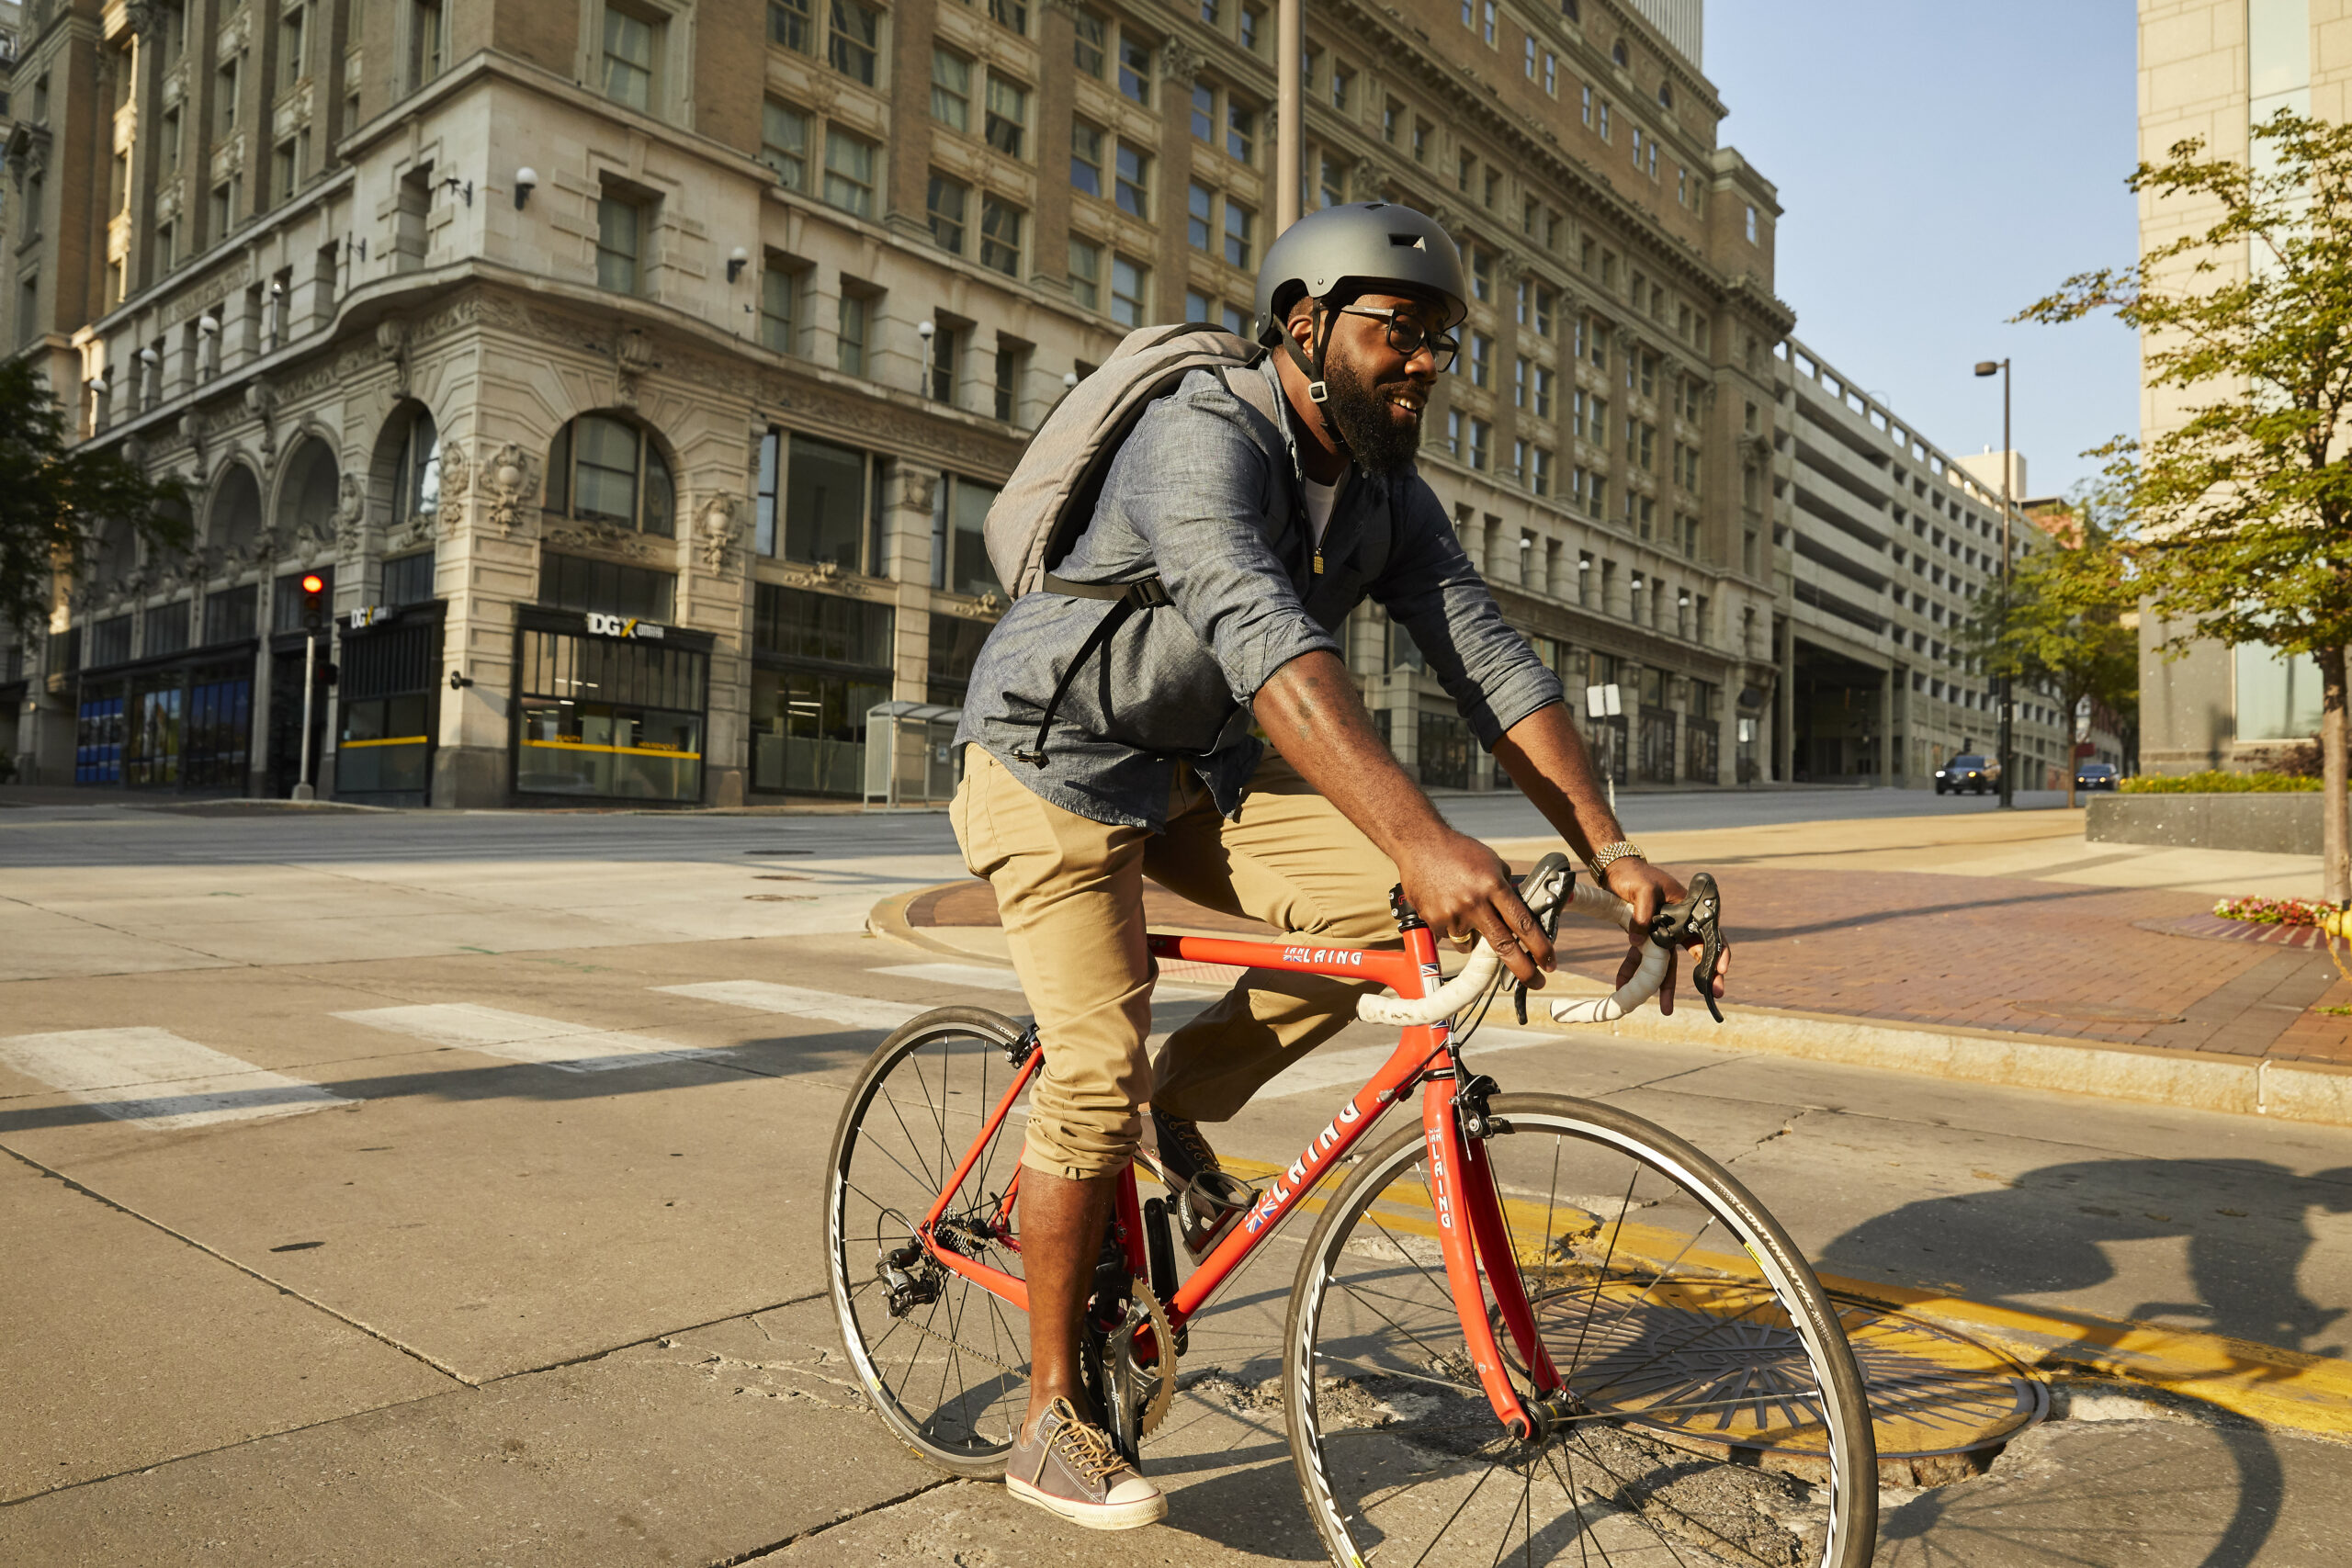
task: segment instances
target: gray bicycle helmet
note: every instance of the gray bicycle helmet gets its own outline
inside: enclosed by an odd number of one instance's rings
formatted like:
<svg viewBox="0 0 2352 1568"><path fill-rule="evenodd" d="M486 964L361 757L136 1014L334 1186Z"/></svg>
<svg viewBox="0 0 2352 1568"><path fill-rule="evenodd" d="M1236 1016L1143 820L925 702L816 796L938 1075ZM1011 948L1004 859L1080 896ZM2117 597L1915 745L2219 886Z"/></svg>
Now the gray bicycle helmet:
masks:
<svg viewBox="0 0 2352 1568"><path fill-rule="evenodd" d="M1326 400L1323 368L1331 324L1328 317L1317 327L1311 363L1284 329L1284 316L1303 294L1320 301L1339 292L1386 285L1400 291L1443 298L1449 328L1466 318L1468 287L1462 258L1454 242L1434 220L1412 209L1387 201L1336 205L1304 216L1274 240L1258 275L1255 301L1259 344L1269 348L1285 347L1309 382L1309 396L1319 404Z"/></svg>

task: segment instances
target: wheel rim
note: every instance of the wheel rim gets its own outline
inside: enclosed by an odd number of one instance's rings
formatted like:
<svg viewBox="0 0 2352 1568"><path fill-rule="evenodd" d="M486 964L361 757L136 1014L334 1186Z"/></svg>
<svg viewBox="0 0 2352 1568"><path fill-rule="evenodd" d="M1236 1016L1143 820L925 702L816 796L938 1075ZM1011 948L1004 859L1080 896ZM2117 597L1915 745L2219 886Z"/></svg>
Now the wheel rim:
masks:
<svg viewBox="0 0 2352 1568"><path fill-rule="evenodd" d="M1026 1394L1028 1355L1024 1315L993 1293L940 1266L914 1245L914 1226L945 1184L1015 1075L1003 1055L1012 1026L918 1020L862 1081L836 1144L828 1209L829 1251L836 1310L845 1344L877 1409L911 1444L946 1463L987 1462L1008 1450ZM1019 1159L1019 1117L1008 1117L953 1197L937 1229L968 1255L1018 1278L1021 1273L1014 1208L1001 1200ZM880 1271L886 1255L892 1255L893 1278Z"/></svg>
<svg viewBox="0 0 2352 1568"><path fill-rule="evenodd" d="M1859 1527L1850 1472L1867 1447L1867 1415L1821 1393L1830 1351L1771 1244L1670 1146L1639 1157L1620 1130L1549 1112L1507 1111L1510 1132L1485 1144L1505 1193L1507 1225L1544 1346L1576 1397L1571 1415L1541 1441L1522 1444L1502 1432L1469 1366L1439 1257L1417 1139L1375 1154L1371 1173L1314 1243L1314 1280L1295 1319L1290 1393L1309 1503L1338 1561L1468 1562L1846 1564ZM1497 1334L1521 1393L1537 1392L1500 1321Z"/></svg>

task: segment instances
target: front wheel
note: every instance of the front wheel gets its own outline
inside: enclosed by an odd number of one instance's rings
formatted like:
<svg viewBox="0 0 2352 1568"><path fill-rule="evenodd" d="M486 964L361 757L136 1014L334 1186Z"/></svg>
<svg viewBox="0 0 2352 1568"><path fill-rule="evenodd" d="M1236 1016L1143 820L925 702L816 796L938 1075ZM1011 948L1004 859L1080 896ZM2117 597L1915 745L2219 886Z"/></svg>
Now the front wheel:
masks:
<svg viewBox="0 0 2352 1568"><path fill-rule="evenodd" d="M843 1344L862 1384L885 1423L919 1455L961 1476L987 1480L1001 1474L1026 1404L1029 1359L1026 1314L927 1255L913 1230L958 1168L1017 1074L1006 1055L1022 1032L1012 1021L982 1009L947 1008L920 1015L893 1033L870 1058L842 1112L828 1168L826 1237L831 1292ZM1006 1197L1022 1156L1020 1121L1008 1116L955 1190L936 1229L958 1252L1020 1277L1016 1204Z"/></svg>
<svg viewBox="0 0 2352 1568"><path fill-rule="evenodd" d="M1286 1323L1283 1397L1294 1460L1310 1512L1334 1563L1738 1564L1749 1568L1866 1568L1875 1545L1877 1469L1868 1404L1837 1314L1788 1236L1728 1172L1682 1140L1612 1107L1554 1095L1496 1097L1497 1134L1486 1142L1523 1289L1564 1390L1536 1390L1506 1327L1496 1329L1521 1392L1546 1394L1569 1411L1540 1440L1521 1442L1505 1432L1480 1387L1444 1276L1420 1130L1404 1132L1367 1156L1329 1205L1299 1266Z"/></svg>

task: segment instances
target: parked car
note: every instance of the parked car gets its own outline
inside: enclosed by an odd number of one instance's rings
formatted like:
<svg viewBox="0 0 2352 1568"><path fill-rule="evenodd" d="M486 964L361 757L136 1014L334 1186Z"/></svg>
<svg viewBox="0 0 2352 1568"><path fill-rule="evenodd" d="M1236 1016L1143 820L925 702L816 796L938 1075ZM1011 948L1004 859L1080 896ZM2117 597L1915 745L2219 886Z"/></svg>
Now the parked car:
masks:
<svg viewBox="0 0 2352 1568"><path fill-rule="evenodd" d="M2076 768L2075 785L2078 790L2101 790L2115 791L2120 773L2113 764L2088 761Z"/></svg>
<svg viewBox="0 0 2352 1568"><path fill-rule="evenodd" d="M1952 758L1935 773L1935 788L1938 795L1965 791L1982 795L1998 788L2001 771L1998 763L1982 755L1963 754Z"/></svg>

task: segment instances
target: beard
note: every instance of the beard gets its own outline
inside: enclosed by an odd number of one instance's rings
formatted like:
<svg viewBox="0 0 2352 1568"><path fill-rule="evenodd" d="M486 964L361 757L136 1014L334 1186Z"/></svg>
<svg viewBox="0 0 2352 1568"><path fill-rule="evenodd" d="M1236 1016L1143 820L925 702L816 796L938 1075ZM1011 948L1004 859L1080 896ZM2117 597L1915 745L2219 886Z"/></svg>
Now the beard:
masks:
<svg viewBox="0 0 2352 1568"><path fill-rule="evenodd" d="M1324 406L1333 428L1356 465L1374 474L1392 474L1403 470L1416 457L1425 410L1407 419L1388 399L1389 393L1410 383L1406 377L1379 386L1367 386L1350 364L1333 361L1324 367L1328 397Z"/></svg>

